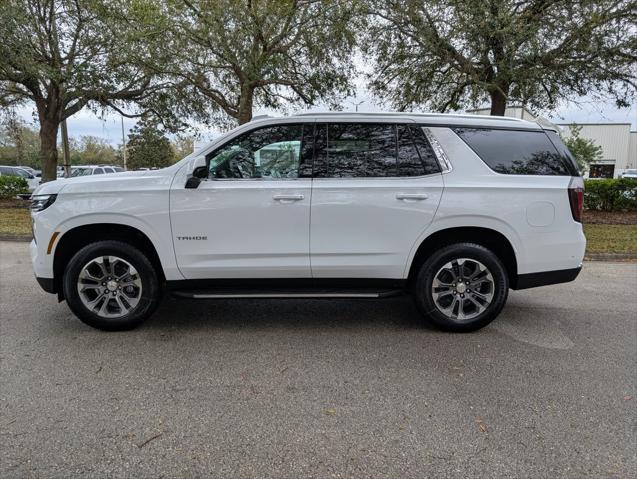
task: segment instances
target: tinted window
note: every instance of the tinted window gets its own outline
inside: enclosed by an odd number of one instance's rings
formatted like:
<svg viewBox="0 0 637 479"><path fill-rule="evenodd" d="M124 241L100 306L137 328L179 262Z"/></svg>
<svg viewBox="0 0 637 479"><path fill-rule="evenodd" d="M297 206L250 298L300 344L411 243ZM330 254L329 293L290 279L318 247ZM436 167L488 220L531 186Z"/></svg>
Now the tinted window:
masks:
<svg viewBox="0 0 637 479"><path fill-rule="evenodd" d="M433 150L420 128L406 125L397 125L398 137L398 158L399 176L419 176L440 173L440 167Z"/></svg>
<svg viewBox="0 0 637 479"><path fill-rule="evenodd" d="M105 171L101 168L97 168L93 170L93 175L103 174L104 172Z"/></svg>
<svg viewBox="0 0 637 479"><path fill-rule="evenodd" d="M578 176L580 175L579 170L577 166L577 162L559 136L555 131L546 131L549 138L558 151L563 157L565 163L569 170L572 175Z"/></svg>
<svg viewBox="0 0 637 479"><path fill-rule="evenodd" d="M397 175L396 150L396 141L394 125L364 124L329 124L327 134L327 147L323 152L326 162L325 177L384 177Z"/></svg>
<svg viewBox="0 0 637 479"><path fill-rule="evenodd" d="M490 168L499 173L508 174L531 175L571 175L570 167L563 156L557 150L543 131L529 131L459 128L456 132L482 159Z"/></svg>
<svg viewBox="0 0 637 479"><path fill-rule="evenodd" d="M299 177L299 167L302 154L303 134L303 125L298 124L294 125L282 125L263 128L246 133L232 140L209 156L209 177L214 178L234 178L239 179L262 178L266 179L295 178Z"/></svg>

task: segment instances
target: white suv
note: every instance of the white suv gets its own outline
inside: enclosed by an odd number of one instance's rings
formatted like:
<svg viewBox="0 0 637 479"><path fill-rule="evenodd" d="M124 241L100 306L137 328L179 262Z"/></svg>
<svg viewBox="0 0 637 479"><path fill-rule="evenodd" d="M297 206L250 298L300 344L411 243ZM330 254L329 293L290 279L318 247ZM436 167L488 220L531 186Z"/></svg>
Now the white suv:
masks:
<svg viewBox="0 0 637 479"><path fill-rule="evenodd" d="M34 235L31 251L36 278L44 289L67 301L73 312L86 324L109 331L135 327L155 311L163 290L183 298L380 298L405 293L412 294L422 314L446 330L471 331L490 323L503 309L509 290L572 281L578 275L586 246L581 223L583 183L570 155L555 132L529 122L508 118L450 115L327 113L255 120L236 129L170 167L160 170L75 178L45 183L35 192L32 208Z"/></svg>

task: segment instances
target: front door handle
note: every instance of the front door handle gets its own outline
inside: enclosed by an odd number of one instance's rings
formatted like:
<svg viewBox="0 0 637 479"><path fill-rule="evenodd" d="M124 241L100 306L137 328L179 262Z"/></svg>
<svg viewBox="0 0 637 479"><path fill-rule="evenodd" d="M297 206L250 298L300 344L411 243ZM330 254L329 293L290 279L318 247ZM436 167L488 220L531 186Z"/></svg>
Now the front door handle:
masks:
<svg viewBox="0 0 637 479"><path fill-rule="evenodd" d="M425 200L429 197L428 196L427 194L396 194L396 199L401 200L405 200L420 201Z"/></svg>
<svg viewBox="0 0 637 479"><path fill-rule="evenodd" d="M304 199L304 195L300 194L292 194L290 195L274 195L273 198L274 200L279 201L285 202L286 201L299 201Z"/></svg>

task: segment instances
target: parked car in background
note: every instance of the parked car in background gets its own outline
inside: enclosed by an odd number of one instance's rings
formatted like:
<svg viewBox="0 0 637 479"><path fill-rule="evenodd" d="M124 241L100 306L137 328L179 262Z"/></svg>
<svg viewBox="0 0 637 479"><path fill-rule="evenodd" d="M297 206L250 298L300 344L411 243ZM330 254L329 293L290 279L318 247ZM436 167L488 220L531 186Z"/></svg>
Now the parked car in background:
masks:
<svg viewBox="0 0 637 479"><path fill-rule="evenodd" d="M35 177L32 173L20 167L12 166L0 166L0 175L11 176L16 176L24 178L27 182L28 186L28 190L30 193L34 191L40 183L40 179Z"/></svg>
<svg viewBox="0 0 637 479"><path fill-rule="evenodd" d="M381 298L410 293L423 316L446 330L471 331L483 327L499 315L509 291L575 280L580 271L586 243L582 228L583 181L570 154L554 129L512 118L461 115L385 114L303 114L302 115L253 121L243 125L173 165L163 169L60 180L44 184L33 194L32 213L34 232L31 253L35 275L43 289L66 300L72 311L86 324L109 331L134 328L154 312L164 289L176 296L197 299L260 298Z"/></svg>
<svg viewBox="0 0 637 479"><path fill-rule="evenodd" d="M37 173L41 173L41 172L32 168L28 166L26 166L18 165L17 167L22 169L28 172L34 176L35 177L39 177L39 174Z"/></svg>
<svg viewBox="0 0 637 479"><path fill-rule="evenodd" d="M622 178L637 178L637 169L628 169L621 173L620 176Z"/></svg>
<svg viewBox="0 0 637 479"><path fill-rule="evenodd" d="M104 174L122 172L126 170L118 166L106 165L79 165L72 167L71 177L87 176Z"/></svg>

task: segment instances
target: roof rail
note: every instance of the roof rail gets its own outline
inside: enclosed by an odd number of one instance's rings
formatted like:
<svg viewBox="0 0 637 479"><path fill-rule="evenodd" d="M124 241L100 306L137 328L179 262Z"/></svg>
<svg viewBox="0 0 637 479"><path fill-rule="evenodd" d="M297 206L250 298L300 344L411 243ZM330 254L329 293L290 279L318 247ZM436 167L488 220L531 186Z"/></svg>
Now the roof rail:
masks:
<svg viewBox="0 0 637 479"><path fill-rule="evenodd" d="M527 122L526 120L510 117L485 115L467 114L437 113L423 113L401 112L335 112L309 112L299 113L293 116L340 116L338 115L348 116L403 116L439 118L455 118L478 119L487 121L491 120L496 121Z"/></svg>
<svg viewBox="0 0 637 479"><path fill-rule="evenodd" d="M252 117L250 121L262 120L264 119L273 118L271 115L265 114L263 115L259 115Z"/></svg>

